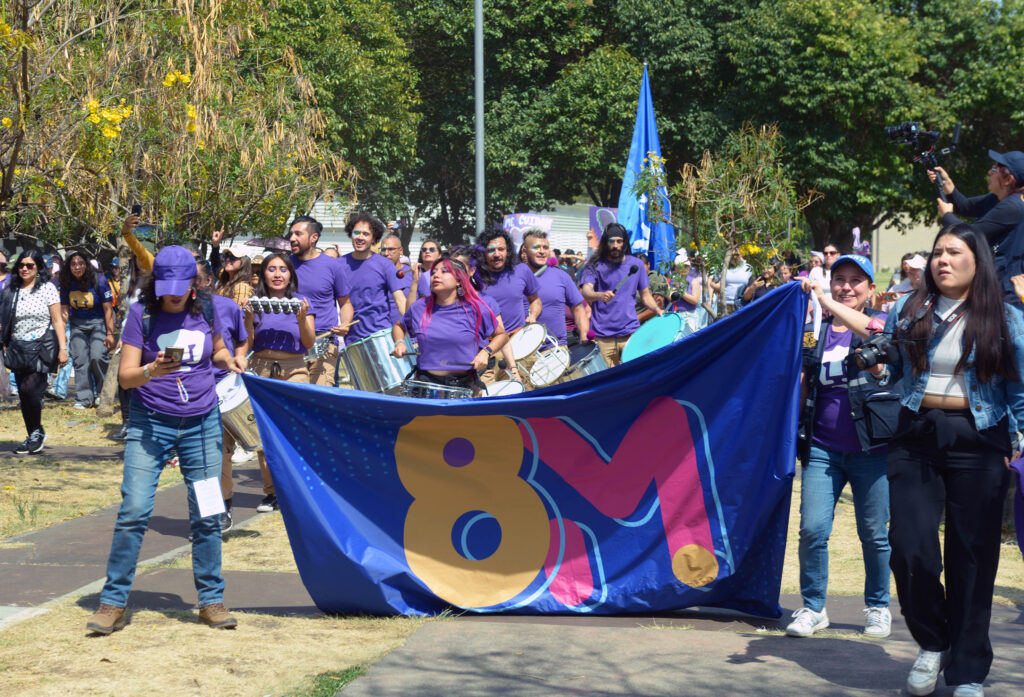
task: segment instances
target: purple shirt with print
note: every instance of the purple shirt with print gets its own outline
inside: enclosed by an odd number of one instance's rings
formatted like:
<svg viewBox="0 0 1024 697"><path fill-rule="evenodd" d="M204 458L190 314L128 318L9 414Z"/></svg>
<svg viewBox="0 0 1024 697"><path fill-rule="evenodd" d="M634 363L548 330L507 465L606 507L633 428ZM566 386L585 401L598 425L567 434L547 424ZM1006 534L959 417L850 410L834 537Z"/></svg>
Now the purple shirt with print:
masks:
<svg viewBox="0 0 1024 697"><path fill-rule="evenodd" d="M248 336L244 320L244 313L236 302L229 297L211 294L215 313L219 316L219 324L222 330L222 338L229 352L234 355L236 346L246 341ZM215 378L218 382L231 371L215 368Z"/></svg>
<svg viewBox="0 0 1024 697"><path fill-rule="evenodd" d="M532 295L537 294L539 288L537 280L527 264L518 264L510 270L507 269L499 274L493 284L482 288L481 294L494 298L498 303L506 331L511 332L523 326L527 315L525 300Z"/></svg>
<svg viewBox="0 0 1024 697"><path fill-rule="evenodd" d="M321 254L313 259L302 261L292 254L291 259L296 272L298 291L309 300L310 308L309 312L315 316L315 330L317 334L322 334L338 324L338 313L337 298L349 296L351 288L345 269L339 261L325 254Z"/></svg>
<svg viewBox="0 0 1024 697"><path fill-rule="evenodd" d="M481 344L481 340L492 335L495 329L495 317L486 303L472 304L467 301L459 301L447 306L434 305L430 318L426 319L427 298L419 298L405 314L404 325L417 342L419 351L418 366L420 370L449 371L469 371L473 359L485 343Z"/></svg>
<svg viewBox="0 0 1024 697"><path fill-rule="evenodd" d="M187 311L176 313L159 312L154 316L151 335L144 340L142 318L145 305L141 302L130 306L122 336L122 343L142 349L141 365L147 365L155 360L158 352L168 347L180 347L184 349L181 367L168 375L157 377L134 389L134 396L147 408L165 415L188 417L206 414L218 406L215 388L214 367L211 361L214 334L222 334L220 314L214 311L214 332L202 314L194 315Z"/></svg>
<svg viewBox="0 0 1024 697"><path fill-rule="evenodd" d="M583 303L583 297L570 276L564 271L556 267L548 267L537 279L539 287L538 295L542 303L542 308L538 321L546 326L548 333L557 338L559 344L565 345L567 332L565 317L565 306L571 307Z"/></svg>
<svg viewBox="0 0 1024 697"><path fill-rule="evenodd" d="M282 313L262 313L253 315L254 333L253 351L258 351L266 349L304 355L307 350L302 343L297 315ZM300 299L306 299L302 294L296 294L292 297ZM314 327L316 322L314 318Z"/></svg>
<svg viewBox="0 0 1024 697"><path fill-rule="evenodd" d="M813 377L818 380L817 398L812 443L839 452L850 453L862 452L852 417L848 395L848 378L846 361L853 335L853 331L837 332L829 325L826 332L824 350L818 375Z"/></svg>
<svg viewBox="0 0 1024 697"><path fill-rule="evenodd" d="M351 287L350 300L353 304L354 318L360 321L353 325L345 338L345 344L351 344L375 333L392 327L390 307L394 302L393 293L401 290L401 283L393 263L381 254L372 253L366 260L355 259L354 252L341 257L340 262L345 269Z"/></svg>
<svg viewBox="0 0 1024 697"><path fill-rule="evenodd" d="M615 295L610 302L599 301L592 303L591 327L598 337L623 337L634 333L640 326L636 311L635 298L636 294L649 286L648 276L643 264L640 260L632 256L626 256L620 264L613 264L603 260L587 266L582 275L580 285L593 284L594 292L614 291ZM638 269L627 279L631 267ZM615 289L624 278L627 278L619 289Z"/></svg>

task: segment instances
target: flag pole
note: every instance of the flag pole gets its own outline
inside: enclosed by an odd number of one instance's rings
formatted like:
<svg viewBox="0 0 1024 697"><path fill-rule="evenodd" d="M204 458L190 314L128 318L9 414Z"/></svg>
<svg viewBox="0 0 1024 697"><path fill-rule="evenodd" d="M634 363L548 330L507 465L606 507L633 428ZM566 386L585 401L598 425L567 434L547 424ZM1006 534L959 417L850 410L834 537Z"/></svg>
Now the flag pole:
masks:
<svg viewBox="0 0 1024 697"><path fill-rule="evenodd" d="M485 227L485 170L484 147L484 79L483 52L483 13L482 0L474 0L474 26L475 106L475 183L476 233L484 232Z"/></svg>

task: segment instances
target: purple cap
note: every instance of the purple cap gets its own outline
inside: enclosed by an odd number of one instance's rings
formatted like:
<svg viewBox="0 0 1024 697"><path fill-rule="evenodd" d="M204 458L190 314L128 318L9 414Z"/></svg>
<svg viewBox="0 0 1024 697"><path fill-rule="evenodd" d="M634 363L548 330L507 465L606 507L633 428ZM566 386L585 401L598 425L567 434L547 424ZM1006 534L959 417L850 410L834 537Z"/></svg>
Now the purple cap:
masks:
<svg viewBox="0 0 1024 697"><path fill-rule="evenodd" d="M173 245L162 248L153 260L153 274L156 280L155 285L155 292L158 297L166 295L182 296L186 294L192 286L191 279L197 275L196 259L188 250L181 246Z"/></svg>

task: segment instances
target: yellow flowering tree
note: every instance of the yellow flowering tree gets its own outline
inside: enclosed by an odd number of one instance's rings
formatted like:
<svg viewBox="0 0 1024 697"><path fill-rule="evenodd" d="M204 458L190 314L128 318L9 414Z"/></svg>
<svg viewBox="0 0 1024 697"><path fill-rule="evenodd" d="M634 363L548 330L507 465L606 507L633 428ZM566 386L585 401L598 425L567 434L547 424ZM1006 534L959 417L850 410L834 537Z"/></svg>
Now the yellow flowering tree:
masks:
<svg viewBox="0 0 1024 697"><path fill-rule="evenodd" d="M307 210L316 198L349 188L352 176L344 162L321 146L323 121L299 62L285 49L269 50L251 43L255 28L265 21L264 4L253 0L164 0L141 4L107 0L58 0L39 4L16 0L0 6L5 15L0 30L0 227L6 234L17 233L65 244L86 240L109 243L134 202L143 205L143 218L165 230L169 239L198 242L223 225L230 235L243 232L261 236L281 234L287 217L297 209Z"/></svg>
<svg viewBox="0 0 1024 697"><path fill-rule="evenodd" d="M814 192L799 197L794 183L784 173L782 141L776 125L756 127L748 123L730 136L717 156L706 150L698 165L687 163L679 173L679 180L668 188L673 220L669 221L676 228L678 245L696 252L696 266L701 272L705 288L710 288L709 279L716 276L723 277L725 270L738 263L740 256L757 275L767 266L782 260L787 252L793 249L793 240L804 223L802 210L819 196ZM662 160L649 161L637 179L634 193L653 196L659 187L668 184ZM716 313L709 302L704 305L713 316L720 317L725 314L724 283L720 283ZM657 214L656 206L650 213Z"/></svg>

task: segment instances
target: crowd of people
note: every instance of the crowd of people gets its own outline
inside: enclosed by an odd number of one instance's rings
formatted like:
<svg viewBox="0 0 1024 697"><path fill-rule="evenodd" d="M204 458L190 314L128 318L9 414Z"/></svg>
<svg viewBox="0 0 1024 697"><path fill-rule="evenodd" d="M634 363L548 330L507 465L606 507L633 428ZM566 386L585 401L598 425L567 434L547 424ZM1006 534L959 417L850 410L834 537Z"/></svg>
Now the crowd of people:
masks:
<svg viewBox="0 0 1024 697"><path fill-rule="evenodd" d="M221 428L216 385L231 374L249 370L268 378L337 387L345 381L343 355L351 346L385 334L392 338L395 358L414 358L416 381L473 392L501 380L527 381L509 340L527 327L541 325L553 346L596 350L609 368L621 362L624 346L643 323L668 312L696 311L722 286L728 312L752 303L783 283L801 281L824 309L820 331L805 334L799 457L802 465L799 546L802 603L785 630L789 636L808 637L827 627L828 543L840 494L849 482L864 560L865 635L879 639L891 634L890 573L894 574L902 612L920 650L905 685L910 695L930 695L942 670L956 697L980 697L993 656L988 632L1010 458L1019 457L1024 401L1024 274L1015 273L1017 237L1024 220L1024 153L993 154L988 196L966 199L943 171L948 202L938 202L944 225L929 250L908 253L886 291L877 290L871 260L830 245L810 254L806 267L793 258L754 273L740 256L706 287L684 252L668 278L651 269L644 255L631 255L628 232L616 222L607 226L590 258L552 248L543 230L528 230L517 249L508 231L486 231L471 244L445 250L435 238L424 241L415 262L405 256L401 238L373 216L358 213L345 226L354 251L317 247L323 226L309 215L293 220L287 238L292 253L268 249L256 259L216 247L208 260L191 247L170 245L155 254L132 234L139 216L127 218L122 233L135 258L125 281L114 264L105 275L87 253L72 251L57 270L38 251L24 251L0 281L0 337L17 389L28 438L14 452L33 454L45 446L41 415L48 374L73 361L76 405L87 409L97 400L112 349L120 350L119 386L124 413L125 475L101 604L87 628L102 635L120 629L160 470L176 461L186 481L200 619L214 628L237 624L223 605L220 536L231 526L232 464L239 456L233 435ZM257 452L265 493L258 510L273 511L278 505L270 472ZM261 312L253 298L289 303L294 312ZM980 218L975 227L959 221L956 212ZM117 317L119 295L127 297L127 314ZM938 540L944 524L945 553Z"/></svg>

